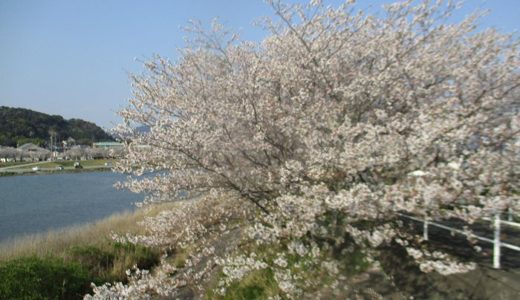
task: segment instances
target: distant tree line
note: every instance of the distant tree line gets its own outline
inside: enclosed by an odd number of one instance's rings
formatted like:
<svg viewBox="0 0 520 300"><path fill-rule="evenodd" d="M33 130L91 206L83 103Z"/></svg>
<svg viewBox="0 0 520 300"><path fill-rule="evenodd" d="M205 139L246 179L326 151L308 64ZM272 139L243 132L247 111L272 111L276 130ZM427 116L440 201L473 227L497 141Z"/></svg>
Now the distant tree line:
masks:
<svg viewBox="0 0 520 300"><path fill-rule="evenodd" d="M47 147L50 141L51 135L58 140L64 140L70 137L76 140L77 144L89 145L97 141L103 141L112 140L114 139L96 124L79 119L74 119L66 120L62 117L58 115L51 115L21 108L13 108L4 106L0 106L0 145L14 147L28 143L32 143L40 146Z"/></svg>

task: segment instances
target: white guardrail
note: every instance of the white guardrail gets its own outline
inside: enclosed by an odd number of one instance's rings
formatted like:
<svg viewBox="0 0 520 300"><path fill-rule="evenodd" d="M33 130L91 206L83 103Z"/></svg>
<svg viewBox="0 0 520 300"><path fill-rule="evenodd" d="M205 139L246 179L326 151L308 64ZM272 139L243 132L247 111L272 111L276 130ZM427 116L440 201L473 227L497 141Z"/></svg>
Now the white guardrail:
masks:
<svg viewBox="0 0 520 300"><path fill-rule="evenodd" d="M509 208L507 221L501 219L501 213L495 214L493 218L486 217L481 219L493 222L494 234L494 238L492 239L472 234L471 237L486 242L493 244L493 267L496 269L500 269L501 247L507 248L516 251L520 252L520 246L502 242L500 238L502 224L509 226L520 228L520 223L513 222L512 212ZM431 226L437 227L467 236L471 235L462 230L428 220L429 219L420 218L404 214L398 213L400 216L423 223L423 236L424 240L429 240L428 227Z"/></svg>

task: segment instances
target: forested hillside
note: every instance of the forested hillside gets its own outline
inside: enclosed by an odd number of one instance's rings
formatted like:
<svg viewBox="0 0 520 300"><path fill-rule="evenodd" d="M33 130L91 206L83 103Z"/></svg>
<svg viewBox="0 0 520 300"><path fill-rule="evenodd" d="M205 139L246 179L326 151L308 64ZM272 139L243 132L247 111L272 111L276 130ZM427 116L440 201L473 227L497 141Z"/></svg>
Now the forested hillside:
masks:
<svg viewBox="0 0 520 300"><path fill-rule="evenodd" d="M98 126L96 124L79 119L74 119L66 120L62 117L58 115L50 115L43 113L21 108L13 108L4 106L0 106L0 145L5 146L15 146L30 142L40 145L48 145L51 133L55 135L58 141L67 139L71 137L76 140L77 144L90 144L93 142L103 140L112 140L111 136Z"/></svg>

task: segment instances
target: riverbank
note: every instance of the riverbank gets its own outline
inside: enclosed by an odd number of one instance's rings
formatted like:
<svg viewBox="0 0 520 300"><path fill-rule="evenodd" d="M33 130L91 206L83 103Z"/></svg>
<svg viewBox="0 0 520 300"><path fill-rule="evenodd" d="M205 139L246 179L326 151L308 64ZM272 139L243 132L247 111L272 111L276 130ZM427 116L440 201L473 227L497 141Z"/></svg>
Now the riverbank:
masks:
<svg viewBox="0 0 520 300"><path fill-rule="evenodd" d="M8 240L0 243L0 299L29 299L46 297L60 299L82 299L84 294L91 292L91 283L101 284L105 282L127 282L127 276L126 271L136 266L142 269L151 269L159 263L161 252L157 248L118 242L111 239L112 234L144 234L144 229L138 223L148 217L155 216L161 211L175 205L170 203L130 212L117 213L107 218L91 223Z"/></svg>
<svg viewBox="0 0 520 300"><path fill-rule="evenodd" d="M132 212L128 211L114 214L106 218L90 223L74 226L72 226L57 230L51 230L44 233L34 234L20 237L16 237L0 242L0 261L9 260L25 256L35 256L44 257L50 255L56 255L61 256L65 254L68 248L75 246L95 245L101 247L111 243L110 236L115 233L123 235L127 233L134 234L140 234L144 233L144 228L137 224L146 217L155 216L161 211L173 206L175 204L169 203L146 208L138 209Z"/></svg>
<svg viewBox="0 0 520 300"><path fill-rule="evenodd" d="M87 160L79 161L80 167L75 166L76 161L72 160L62 161L46 161L40 162L0 164L0 177L5 176L28 175L56 174L101 171L111 171L113 164L118 160L114 159L100 159L96 160Z"/></svg>
<svg viewBox="0 0 520 300"><path fill-rule="evenodd" d="M317 258L326 264L316 264L289 251L286 244L261 245L244 240L251 215L257 213L249 203L227 198L212 199L208 197L202 197L196 201L181 201L156 205L130 212L117 214L97 222L42 234L16 239L0 244L0 299L3 291L20 286L29 287L29 293L37 288L21 278L28 273L36 284L42 282L57 288L64 282L76 282L79 286L74 294L65 294L65 289L56 299L83 299L82 294L91 293L90 282L94 282L99 288L104 282L129 284L126 288L118 284L119 292L139 294L140 289L146 294L160 297L154 289L171 290L179 299L266 299L282 293L272 269L254 269L228 287L225 296L219 294L219 283L227 278L221 266L215 263L215 258L224 258L249 253L264 261L273 262L280 257L286 257L287 269L298 275L294 280L303 284L309 278L317 278L320 284L305 284L301 299L468 299L516 299L519 294L513 287L519 276L513 270L495 270L482 266L468 273L444 276L434 273L422 273L414 261L395 244L368 253L358 248L348 239L321 249ZM153 239L146 239L148 246L117 242L109 238L114 234L149 235ZM151 277L145 277L140 280L129 281L126 271L138 272L134 268L151 270ZM26 269L50 270L35 275ZM152 217L147 222L148 230L138 223ZM159 230L162 223L168 224L167 230ZM337 262L337 269L328 265L333 262ZM54 277L61 270L64 277ZM152 240L157 242L156 246L149 246ZM22 274L19 278L11 274Z"/></svg>

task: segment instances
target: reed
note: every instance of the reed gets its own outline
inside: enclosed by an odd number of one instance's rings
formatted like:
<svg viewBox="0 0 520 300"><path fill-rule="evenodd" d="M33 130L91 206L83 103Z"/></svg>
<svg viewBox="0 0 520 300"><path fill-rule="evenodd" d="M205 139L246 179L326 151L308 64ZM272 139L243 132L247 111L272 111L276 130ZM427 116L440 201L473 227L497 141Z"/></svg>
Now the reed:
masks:
<svg viewBox="0 0 520 300"><path fill-rule="evenodd" d="M43 233L35 234L11 239L0 243L0 261L5 261L21 257L32 256L44 257L47 256L56 256L66 258L71 247L91 246L95 246L101 249L105 249L110 248L113 242L110 238L111 233L124 234L128 233L135 234L143 234L145 229L137 223L141 221L147 216L153 216L163 210L176 205L175 203L164 203L145 208L141 208L134 211L127 211L114 214L108 217L95 222L81 225L73 226L58 230L53 230Z"/></svg>

